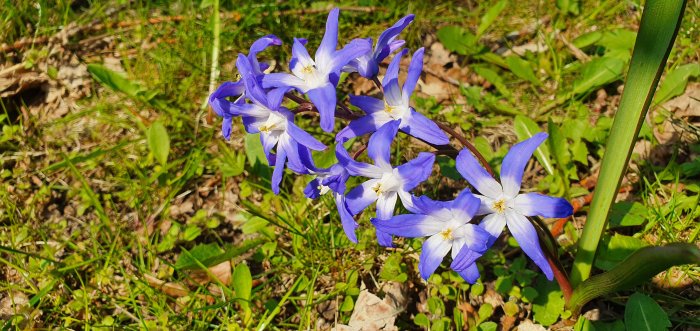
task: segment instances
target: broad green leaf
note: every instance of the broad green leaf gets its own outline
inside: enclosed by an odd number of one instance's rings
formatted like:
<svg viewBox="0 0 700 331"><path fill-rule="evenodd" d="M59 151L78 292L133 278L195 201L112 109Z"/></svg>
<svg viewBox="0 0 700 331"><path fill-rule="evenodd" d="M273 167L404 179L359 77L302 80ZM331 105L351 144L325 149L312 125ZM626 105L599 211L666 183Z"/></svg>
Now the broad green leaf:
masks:
<svg viewBox="0 0 700 331"><path fill-rule="evenodd" d="M576 324L574 326L574 331L625 331L625 325L622 321L618 320L613 322L591 321L584 317L580 317Z"/></svg>
<svg viewBox="0 0 700 331"><path fill-rule="evenodd" d="M426 315L422 313L417 313L419 314L416 314L413 320L413 321L417 326L421 326L426 328L430 326L430 321Z"/></svg>
<svg viewBox="0 0 700 331"><path fill-rule="evenodd" d="M464 55L469 55L478 53L481 48L477 44L478 38L469 31L457 26L446 26L437 31L438 40L449 50Z"/></svg>
<svg viewBox="0 0 700 331"><path fill-rule="evenodd" d="M145 90L139 85L130 81L122 75L99 64L89 64L87 67L88 72L101 84L108 87L113 90L121 92L133 97L137 96L139 93Z"/></svg>
<svg viewBox="0 0 700 331"><path fill-rule="evenodd" d="M585 64L582 68L580 77L573 82L573 93L577 95L589 92L594 89L601 87L617 80L621 77L624 66L624 61L616 58L602 57L593 60Z"/></svg>
<svg viewBox="0 0 700 331"><path fill-rule="evenodd" d="M556 0L556 4L557 8L561 11L561 13L565 15L570 14L575 16L580 14L580 0Z"/></svg>
<svg viewBox="0 0 700 331"><path fill-rule="evenodd" d="M643 204L636 202L621 201L616 203L612 206L611 212L609 218L609 228L632 226L639 226L646 222L648 215L649 217L648 210Z"/></svg>
<svg viewBox="0 0 700 331"><path fill-rule="evenodd" d="M236 152L223 142L219 142L219 150L221 154L220 159L220 168L224 177L232 177L237 176L243 173L245 166L246 155L241 152Z"/></svg>
<svg viewBox="0 0 700 331"><path fill-rule="evenodd" d="M483 35L483 34L493 23L497 19L501 13L508 5L508 0L502 0L495 4L491 6L485 14L481 17L481 21L479 26L477 30L477 38Z"/></svg>
<svg viewBox="0 0 700 331"><path fill-rule="evenodd" d="M595 43L605 48L607 52L614 51L630 51L634 46L634 44L637 33L633 31L626 29L611 29L603 32L601 38Z"/></svg>
<svg viewBox="0 0 700 331"><path fill-rule="evenodd" d="M479 317L478 322L480 323L487 320L488 319L493 315L494 309L492 305L488 303L484 303L479 307L478 314Z"/></svg>
<svg viewBox="0 0 700 331"><path fill-rule="evenodd" d="M696 77L700 76L700 64L696 63L689 63L678 67L668 73L659 88L654 99L654 104L660 104L665 102L676 96L681 95L685 90L690 77Z"/></svg>
<svg viewBox="0 0 700 331"><path fill-rule="evenodd" d="M491 321L487 321L478 325L477 330L480 331L494 331L498 330L498 324L495 324L497 323Z"/></svg>
<svg viewBox="0 0 700 331"><path fill-rule="evenodd" d="M535 287L539 295L533 300L532 310L534 314L534 321L545 326L553 325L558 320L560 315L564 310L565 301L564 301L561 290L556 282L550 281L543 277L538 277Z"/></svg>
<svg viewBox="0 0 700 331"><path fill-rule="evenodd" d="M208 264L211 259L224 253L224 251L217 243L211 243L209 244L199 244L191 249L187 253L183 252L178 258L174 266L175 270L190 269L198 269L200 263L206 267L212 266L214 264Z"/></svg>
<svg viewBox="0 0 700 331"><path fill-rule="evenodd" d="M541 85L540 80L536 76L529 61L523 59L517 56L510 56L505 59L511 72L520 78L527 80L537 86Z"/></svg>
<svg viewBox="0 0 700 331"><path fill-rule="evenodd" d="M268 221L262 218L255 216L254 216L250 218L241 226L241 231L245 234L250 234L255 233L265 228L269 223Z"/></svg>
<svg viewBox="0 0 700 331"><path fill-rule="evenodd" d="M667 330L671 325L667 314L652 298L640 293L635 293L630 296L625 307L625 313L624 315L625 325L628 331L656 331Z"/></svg>
<svg viewBox="0 0 700 331"><path fill-rule="evenodd" d="M170 150L170 141L168 133L166 129L162 123L158 121L152 123L147 132L147 140L149 148L151 152L159 163L164 166L167 164L168 157Z"/></svg>
<svg viewBox="0 0 700 331"><path fill-rule="evenodd" d="M246 134L245 139L245 149L248 162L251 167L253 167L257 164L266 165L267 161L265 155L262 145L260 141L260 134Z"/></svg>
<svg viewBox="0 0 700 331"><path fill-rule="evenodd" d="M637 250L646 245L643 241L637 238L618 234L614 234L614 236L605 236L601 241L598 249L599 253L596 258L594 264L598 268L606 271L613 268Z"/></svg>
<svg viewBox="0 0 700 331"><path fill-rule="evenodd" d="M244 263L239 263L236 267L233 273L233 284L234 292L238 302L245 311L249 311L249 303L251 297L252 287L252 278L250 270L248 266Z"/></svg>
<svg viewBox="0 0 700 331"><path fill-rule="evenodd" d="M542 130L535 121L525 116L516 116L514 123L514 129L519 141L522 141L530 138L536 134L543 131ZM551 161L549 147L547 143L542 143L537 149L534 154L538 161L550 175L554 175L554 168Z"/></svg>
<svg viewBox="0 0 700 331"><path fill-rule="evenodd" d="M456 168L456 164L454 159L443 155L437 157L437 162L440 168L440 172L442 176L457 180L462 179L461 175Z"/></svg>
<svg viewBox="0 0 700 331"><path fill-rule="evenodd" d="M601 31L595 30L597 31L592 31L581 35L576 38L571 43L578 48L585 48L596 43L602 38L603 34Z"/></svg>
<svg viewBox="0 0 700 331"><path fill-rule="evenodd" d="M475 66L473 68L476 73L481 76L492 84L493 84L496 89L505 97L510 99L512 97L512 93L510 91L506 86L502 77L495 71L483 66Z"/></svg>

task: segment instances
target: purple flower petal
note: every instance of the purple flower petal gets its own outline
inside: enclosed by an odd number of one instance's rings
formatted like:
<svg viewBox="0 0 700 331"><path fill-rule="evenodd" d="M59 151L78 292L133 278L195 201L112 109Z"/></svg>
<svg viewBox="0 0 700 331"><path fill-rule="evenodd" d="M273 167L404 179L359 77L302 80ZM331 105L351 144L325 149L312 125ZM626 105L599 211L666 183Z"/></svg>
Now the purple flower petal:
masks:
<svg viewBox="0 0 700 331"><path fill-rule="evenodd" d="M534 227L526 217L514 212L506 212L506 220L508 228L513 236L516 240L525 254L533 260L540 268L549 280L553 280L553 272L542 251L537 233Z"/></svg>
<svg viewBox="0 0 700 331"><path fill-rule="evenodd" d="M269 135L260 133L260 137L264 152L267 157L269 162L270 158L271 152L275 145L277 145L279 138L278 136ZM279 148L278 151L279 153Z"/></svg>
<svg viewBox="0 0 700 331"><path fill-rule="evenodd" d="M491 234L492 238L492 241L494 241L502 234L503 230L506 225L506 217L502 214L494 213L486 216L484 218L480 223L479 226ZM491 245L491 243L488 244Z"/></svg>
<svg viewBox="0 0 700 331"><path fill-rule="evenodd" d="M293 75L285 73L271 73L263 76L262 79L262 85L264 88L285 87L292 87L299 90L303 90L306 85L304 81L297 77Z"/></svg>
<svg viewBox="0 0 700 331"><path fill-rule="evenodd" d="M419 269L422 278L426 280L430 277L439 266L444 258L451 248L451 246L449 242L442 239L442 235L433 235L424 242L419 260Z"/></svg>
<svg viewBox="0 0 700 331"><path fill-rule="evenodd" d="M463 189L457 197L452 204L453 209L457 209L463 211L466 217L470 219L474 217L479 208L481 201L472 194L468 189Z"/></svg>
<svg viewBox="0 0 700 331"><path fill-rule="evenodd" d="M384 171L377 166L355 161L348 154L348 153L340 142L339 144L336 145L336 156L340 164L347 170L350 175L357 176L361 176L371 178L379 178L383 175Z"/></svg>
<svg viewBox="0 0 700 331"><path fill-rule="evenodd" d="M321 128L327 132L332 132L334 128L334 123L336 103L336 91L334 86L330 84L325 85L311 90L307 92L309 98L317 108L319 112L321 120Z"/></svg>
<svg viewBox="0 0 700 331"><path fill-rule="evenodd" d="M304 193L307 198L313 199L317 199L320 195L320 190L319 188L320 184L320 180L317 178L313 178L307 185L304 190Z"/></svg>
<svg viewBox="0 0 700 331"><path fill-rule="evenodd" d="M279 194L280 190L279 186L281 182L284 171L286 160L286 152L285 148L278 148L276 156L276 164L274 168L271 180L271 184L272 190L275 194Z"/></svg>
<svg viewBox="0 0 700 331"><path fill-rule="evenodd" d="M573 213L573 207L566 199L548 196L537 193L527 193L523 194L520 194L513 199L514 206L513 208L525 216L534 216L536 215L549 218L562 218L571 216Z"/></svg>
<svg viewBox="0 0 700 331"><path fill-rule="evenodd" d="M393 236L392 236L377 229L376 232L377 239L380 246L387 247L393 247Z"/></svg>
<svg viewBox="0 0 700 331"><path fill-rule="evenodd" d="M408 74L402 89L403 102L408 105L410 97L413 92L418 81L421 75L423 66L423 62L424 48L420 48L414 53L408 69Z"/></svg>
<svg viewBox="0 0 700 331"><path fill-rule="evenodd" d="M468 268L469 266L474 264L476 260L483 255L472 250L465 246L463 246L454 258L450 266L452 269L459 272L460 271Z"/></svg>
<svg viewBox="0 0 700 331"><path fill-rule="evenodd" d="M387 89L388 85L392 80L396 80L398 86L398 77L401 59L408 51L406 48L398 53L394 55L394 56L387 69L384 77L382 81L382 84L385 90Z"/></svg>
<svg viewBox="0 0 700 331"><path fill-rule="evenodd" d="M315 64L314 60L310 56L301 39L295 38L292 47L292 57L290 63L290 69L295 75L299 77L303 77L302 72L302 68L310 66L314 66Z"/></svg>
<svg viewBox="0 0 700 331"><path fill-rule="evenodd" d="M245 90L245 84L240 80L236 82L224 82L210 95L209 100L210 105L216 114L221 117L226 115L230 116L236 112L236 107L240 106L225 99L227 97L238 97L244 94Z"/></svg>
<svg viewBox="0 0 700 331"><path fill-rule="evenodd" d="M460 237L464 239L464 243L469 249L474 251L478 253L484 253L490 246L489 242L491 241L492 237L487 231L474 224L468 223L454 230L455 237Z"/></svg>
<svg viewBox="0 0 700 331"><path fill-rule="evenodd" d="M328 68L328 72L336 72L342 69L342 67L366 53L371 52L371 43L365 39L357 39L353 40L340 50L334 53L329 61L325 66ZM320 63L318 67L321 67Z"/></svg>
<svg viewBox="0 0 700 331"><path fill-rule="evenodd" d="M477 264L473 263L458 271L456 269L456 271L467 283L472 284L476 283L480 275L478 269Z"/></svg>
<svg viewBox="0 0 700 331"><path fill-rule="evenodd" d="M391 43L414 19L414 14L410 14L398 20L393 26L386 30L379 36L375 49L375 54L380 51L381 51ZM381 62L382 58L377 58L377 62Z"/></svg>
<svg viewBox="0 0 700 331"><path fill-rule="evenodd" d="M404 120L405 125L400 129L410 135L435 145L445 145L449 144L449 138L437 125L437 124L420 113L417 112L411 108L411 116Z"/></svg>
<svg viewBox="0 0 700 331"><path fill-rule="evenodd" d="M404 214L395 216L387 220L382 220L374 217L371 221L374 226L383 232L398 236L410 238L429 236L436 234L441 231L445 223L429 215L411 214Z"/></svg>
<svg viewBox="0 0 700 331"><path fill-rule="evenodd" d="M359 95L349 95L350 103L363 111L367 114L371 114L383 111L385 107L383 101L372 97Z"/></svg>
<svg viewBox="0 0 700 331"><path fill-rule="evenodd" d="M367 151L369 156L375 163L375 164L381 168L391 168L390 158L391 150L391 144L397 133L400 122L398 121L391 121L380 127L369 139Z"/></svg>
<svg viewBox="0 0 700 331"><path fill-rule="evenodd" d="M315 58L318 66L325 66L331 62L333 54L336 50L338 39L338 24L339 8L333 8L329 13L326 24L325 32L322 41L315 54Z"/></svg>
<svg viewBox="0 0 700 331"><path fill-rule="evenodd" d="M351 138L374 132L380 127L386 123L385 121L378 120L378 116L368 115L352 121L336 135L336 141L345 141Z"/></svg>
<svg viewBox="0 0 700 331"><path fill-rule="evenodd" d="M348 210L352 215L356 215L366 208L372 203L377 200L378 196L377 195L372 188L380 180L376 179L371 179L366 181L360 185L352 189L346 196L346 203Z"/></svg>
<svg viewBox="0 0 700 331"><path fill-rule="evenodd" d="M255 41L251 46L249 51L248 58L252 66L257 74L261 73L263 69L263 65L260 64L257 59L257 54L261 52L271 45L276 45L278 46L282 44L282 42L279 38L274 35L270 34L263 37Z"/></svg>
<svg viewBox="0 0 700 331"><path fill-rule="evenodd" d="M341 194L335 193L334 195L337 209L341 219L341 223L343 227L345 233L349 240L354 243L358 242L355 232L356 228L359 226L350 213L346 205L345 201L345 197Z"/></svg>
<svg viewBox="0 0 700 331"><path fill-rule="evenodd" d="M514 145L511 148L502 161L501 176L500 176L504 194L509 197L514 197L519 193L521 185L523 173L527 163L538 146L547 138L547 133L541 132L528 139Z"/></svg>
<svg viewBox="0 0 700 331"><path fill-rule="evenodd" d="M410 191L430 176L435 158L434 154L426 152L421 152L416 158L405 163L397 167L398 172L404 181L403 190Z"/></svg>
<svg viewBox="0 0 700 331"><path fill-rule="evenodd" d="M291 122L287 122L287 133L299 143L305 146L314 150L318 151L325 150L326 146L308 133L300 128L295 124Z"/></svg>
<svg viewBox="0 0 700 331"><path fill-rule="evenodd" d="M228 116L222 119L222 127L221 131L223 136L226 141L230 140L230 138L232 130L232 117Z"/></svg>
<svg viewBox="0 0 700 331"><path fill-rule="evenodd" d="M482 194L488 197L496 199L501 197L502 189L500 184L484 169L468 149L464 148L458 155L456 161L456 167L459 173L477 190Z"/></svg>

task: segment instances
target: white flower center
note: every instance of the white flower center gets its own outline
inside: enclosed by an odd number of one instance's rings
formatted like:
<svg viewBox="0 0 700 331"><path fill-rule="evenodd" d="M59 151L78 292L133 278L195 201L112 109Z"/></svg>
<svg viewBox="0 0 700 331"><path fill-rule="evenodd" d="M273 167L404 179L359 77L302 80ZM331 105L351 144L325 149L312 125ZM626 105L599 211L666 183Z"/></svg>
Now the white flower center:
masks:
<svg viewBox="0 0 700 331"><path fill-rule="evenodd" d="M409 112L409 107L403 105L395 106L389 105L385 100L384 105L384 112L386 112L389 116L395 120L398 119L403 119L410 111Z"/></svg>
<svg viewBox="0 0 700 331"><path fill-rule="evenodd" d="M279 113L275 112L270 112L268 119L264 123L258 127L259 131L264 134L273 134L278 133L285 132L287 128L287 119Z"/></svg>
<svg viewBox="0 0 700 331"><path fill-rule="evenodd" d="M380 179L372 188L372 189L378 196L385 193L390 192L398 191L401 187L402 182L396 171L391 171L393 172L388 172L384 173Z"/></svg>
<svg viewBox="0 0 700 331"><path fill-rule="evenodd" d="M507 204L505 200L506 199L501 198L493 202L492 206L491 206L493 210L500 214L503 214L507 208Z"/></svg>
<svg viewBox="0 0 700 331"><path fill-rule="evenodd" d="M306 82L308 89L313 89L324 85L329 82L328 78L328 74L322 72L317 69L316 65L307 65L302 68L300 72L301 74L300 78Z"/></svg>

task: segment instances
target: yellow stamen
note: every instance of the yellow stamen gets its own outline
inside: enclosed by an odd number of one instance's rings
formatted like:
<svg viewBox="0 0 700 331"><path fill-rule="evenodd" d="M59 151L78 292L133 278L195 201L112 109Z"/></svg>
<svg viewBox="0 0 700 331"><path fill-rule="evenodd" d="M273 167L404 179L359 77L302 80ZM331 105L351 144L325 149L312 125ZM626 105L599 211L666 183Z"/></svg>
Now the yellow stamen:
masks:
<svg viewBox="0 0 700 331"><path fill-rule="evenodd" d="M453 237L453 232L451 228L448 228L448 229L441 231L440 234L443 238L445 240L451 240L455 237Z"/></svg>
<svg viewBox="0 0 700 331"><path fill-rule="evenodd" d="M302 70L302 72L306 73L309 74L307 73L312 73L314 69L313 66L305 66Z"/></svg>
<svg viewBox="0 0 700 331"><path fill-rule="evenodd" d="M391 106L385 101L384 104L384 111L388 113L392 113L395 109L395 107Z"/></svg>
<svg viewBox="0 0 700 331"><path fill-rule="evenodd" d="M504 199L501 199L493 203L492 207L495 211L499 213L503 213L505 211L506 207L506 203Z"/></svg>
<svg viewBox="0 0 700 331"><path fill-rule="evenodd" d="M381 195L382 191L381 183L377 183L376 185L372 187L372 189L378 196Z"/></svg>

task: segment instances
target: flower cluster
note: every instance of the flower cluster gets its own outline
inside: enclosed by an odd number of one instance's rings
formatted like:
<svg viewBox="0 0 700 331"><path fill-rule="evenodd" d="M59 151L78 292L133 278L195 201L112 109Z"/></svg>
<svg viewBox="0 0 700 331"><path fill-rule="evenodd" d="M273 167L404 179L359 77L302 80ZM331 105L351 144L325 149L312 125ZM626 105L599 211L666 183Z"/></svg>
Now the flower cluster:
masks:
<svg viewBox="0 0 700 331"><path fill-rule="evenodd" d="M421 276L427 279L441 263L445 255L451 251L452 260L451 267L471 284L480 276L475 261L494 243L506 226L528 256L552 279L553 273L540 247L537 233L528 216L563 217L571 215L572 207L566 200L534 193L519 194L525 166L537 147L546 139L546 134L541 133L515 145L503 160L500 183L490 175L466 148L457 155L457 169L479 194L473 193L466 187L453 201L437 201L425 196L417 197L410 192L431 175L435 157L434 153L422 152L413 159L398 165L391 165L391 145L399 131L435 146L449 145L450 139L437 124L410 106L410 99L422 72L424 49L419 49L413 54L403 85L399 81L401 60L408 52L397 37L414 19L413 15L406 16L382 33L373 47L371 38L353 40L338 50L338 8L329 13L323 38L312 59L307 49L305 39L295 38L292 45L292 56L289 66L291 73L266 73L268 65L258 62L257 55L269 46L282 44L280 39L270 34L254 42L247 55L239 54L236 63L240 76L239 81L223 83L210 97L209 102L214 111L223 119L222 132L226 139L230 138L233 117L241 117L246 132L259 135L269 165L274 167L272 178L272 191L278 194L285 167L296 173L314 177L303 192L312 200L330 192L333 196L344 231L351 242L357 242L355 217L375 203L376 215L370 221L375 226L378 242L384 246L392 246L393 236L410 237L428 237L423 244L419 265ZM327 168L316 167L311 151L327 149L325 145L295 124L295 112L314 108L320 116L320 127L327 132L333 132L336 126L335 117L341 117L352 120L335 135L337 163ZM344 107L338 100L336 89L342 72L356 72L361 76L375 81L383 93L383 99L360 95L350 95L349 103L363 111L365 115L358 115ZM372 164L357 161L358 153L351 157L344 145L352 138L371 134L365 150ZM379 64L391 54L395 54L379 84ZM353 176L367 178L361 184L348 189L347 182ZM300 105L297 109L291 110L282 106L285 96ZM399 200L409 214L393 215Z"/></svg>

